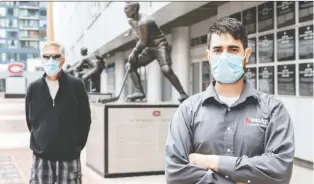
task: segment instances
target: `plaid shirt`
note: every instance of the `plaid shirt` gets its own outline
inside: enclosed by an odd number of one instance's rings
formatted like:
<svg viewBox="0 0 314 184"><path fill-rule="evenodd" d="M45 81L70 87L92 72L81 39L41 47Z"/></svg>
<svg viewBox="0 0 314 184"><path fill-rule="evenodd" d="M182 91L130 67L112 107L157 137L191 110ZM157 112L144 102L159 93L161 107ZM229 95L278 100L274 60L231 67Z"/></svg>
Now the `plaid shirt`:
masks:
<svg viewBox="0 0 314 184"><path fill-rule="evenodd" d="M80 184L82 183L81 178L82 177L81 170L81 166L80 159L76 159L71 161L53 161L45 160L34 155L33 156L32 168L31 175L30 184Z"/></svg>

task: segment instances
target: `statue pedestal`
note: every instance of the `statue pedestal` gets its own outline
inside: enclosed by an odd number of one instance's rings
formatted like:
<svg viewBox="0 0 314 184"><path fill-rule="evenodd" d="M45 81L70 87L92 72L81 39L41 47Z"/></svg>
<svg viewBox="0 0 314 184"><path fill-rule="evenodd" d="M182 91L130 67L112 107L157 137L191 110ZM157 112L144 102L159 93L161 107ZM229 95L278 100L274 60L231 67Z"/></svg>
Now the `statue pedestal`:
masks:
<svg viewBox="0 0 314 184"><path fill-rule="evenodd" d="M165 162L164 157L165 143L167 136L169 124L179 104L161 103L128 103L124 102L120 103L115 103L101 104L91 103L92 122L88 140L86 147L86 156L87 166L105 178L114 177L136 176L149 175L164 174Z"/></svg>
<svg viewBox="0 0 314 184"><path fill-rule="evenodd" d="M100 99L108 99L112 98L112 93L104 93L94 92L90 92L89 94L88 92L89 101L92 103L97 103L97 100Z"/></svg>

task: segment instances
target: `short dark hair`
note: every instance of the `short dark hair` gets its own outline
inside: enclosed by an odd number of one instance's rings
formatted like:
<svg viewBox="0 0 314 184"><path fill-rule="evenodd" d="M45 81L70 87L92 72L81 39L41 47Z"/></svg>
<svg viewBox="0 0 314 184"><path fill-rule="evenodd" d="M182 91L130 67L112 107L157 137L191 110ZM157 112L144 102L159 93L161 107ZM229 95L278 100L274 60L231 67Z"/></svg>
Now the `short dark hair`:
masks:
<svg viewBox="0 0 314 184"><path fill-rule="evenodd" d="M241 22L234 18L228 17L224 17L219 19L209 28L209 29L207 37L208 47L210 47L211 37L213 33L220 35L225 33L229 33L235 40L240 40L245 50L248 46L248 39L247 32L245 28Z"/></svg>
<svg viewBox="0 0 314 184"><path fill-rule="evenodd" d="M139 2L131 1L126 1L126 5L129 6L130 6L136 10L138 12L140 8L140 6Z"/></svg>

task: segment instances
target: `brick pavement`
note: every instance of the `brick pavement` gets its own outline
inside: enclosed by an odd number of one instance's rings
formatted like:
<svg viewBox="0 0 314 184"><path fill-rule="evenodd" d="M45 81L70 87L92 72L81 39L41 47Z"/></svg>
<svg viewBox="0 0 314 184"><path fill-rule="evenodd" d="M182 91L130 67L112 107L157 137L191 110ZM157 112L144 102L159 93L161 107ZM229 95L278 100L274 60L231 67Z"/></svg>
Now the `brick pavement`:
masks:
<svg viewBox="0 0 314 184"><path fill-rule="evenodd" d="M24 100L18 99L11 99L9 100L0 98L0 168L0 184L27 184L29 180L32 154L29 148L29 133L26 124L24 114ZM83 150L81 159L82 161L83 184L148 184L164 184L164 176L133 177L128 178L106 179L103 178L85 166L85 150Z"/></svg>

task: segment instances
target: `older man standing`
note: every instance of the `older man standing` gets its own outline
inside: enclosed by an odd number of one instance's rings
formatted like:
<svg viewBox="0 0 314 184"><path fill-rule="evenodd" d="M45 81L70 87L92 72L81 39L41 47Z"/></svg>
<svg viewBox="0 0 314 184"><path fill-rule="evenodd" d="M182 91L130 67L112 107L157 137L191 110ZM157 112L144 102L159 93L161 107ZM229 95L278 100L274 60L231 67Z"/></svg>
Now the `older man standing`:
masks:
<svg viewBox="0 0 314 184"><path fill-rule="evenodd" d="M91 120L90 109L87 93L83 83L80 79L74 77L66 73L61 69L65 61L63 46L55 42L47 42L43 48L42 58L45 74L39 79L31 83L28 88L26 96L26 115L27 125L31 133L30 146L33 152L33 160L30 184L49 184L60 183L64 184L81 183L81 171L80 154L86 143L90 127Z"/></svg>

